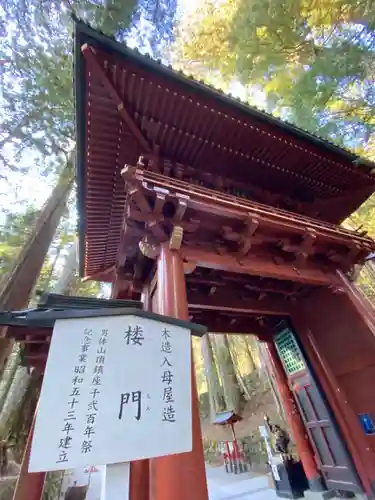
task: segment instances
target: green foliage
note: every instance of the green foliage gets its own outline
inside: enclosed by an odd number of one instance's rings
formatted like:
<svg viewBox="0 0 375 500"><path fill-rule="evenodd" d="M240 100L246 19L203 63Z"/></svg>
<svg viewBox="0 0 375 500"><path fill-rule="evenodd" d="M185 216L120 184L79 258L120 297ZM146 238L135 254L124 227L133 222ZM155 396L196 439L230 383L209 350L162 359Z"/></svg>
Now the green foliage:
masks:
<svg viewBox="0 0 375 500"><path fill-rule="evenodd" d="M44 487L43 492L42 500L59 500L59 493L60 493L65 471L56 471L52 472L47 473Z"/></svg>
<svg viewBox="0 0 375 500"><path fill-rule="evenodd" d="M1 159L11 169L18 169L16 162L29 147L35 150L43 156L58 155L71 149L74 137L74 117L72 71L72 23L70 18L72 13L98 27L107 34L113 35L125 32L129 27L132 15L137 4L136 0L112 0L101 3L89 0L55 1L33 0L17 1L7 0L2 3L3 18L8 28L7 36L4 38L2 51L7 60L5 75L3 81L3 104L1 112L3 124L0 134L0 150L6 145L11 145L12 151L11 160L3 152Z"/></svg>
<svg viewBox="0 0 375 500"><path fill-rule="evenodd" d="M24 213L14 213L10 212L6 213L4 223L0 227L0 280L10 269L14 261L29 235L37 217L38 212L31 207L27 207Z"/></svg>
<svg viewBox="0 0 375 500"><path fill-rule="evenodd" d="M360 140L367 142L374 128L375 90L374 86L375 10L374 2L316 0L312 3L305 0L224 0L220 3L207 1L189 21L189 26L181 25L178 33L177 52L187 66L192 60L212 70L219 70L223 78L228 82L236 79L246 86L260 87L265 93L267 109L292 121L297 125L309 131L351 147L359 145Z"/></svg>

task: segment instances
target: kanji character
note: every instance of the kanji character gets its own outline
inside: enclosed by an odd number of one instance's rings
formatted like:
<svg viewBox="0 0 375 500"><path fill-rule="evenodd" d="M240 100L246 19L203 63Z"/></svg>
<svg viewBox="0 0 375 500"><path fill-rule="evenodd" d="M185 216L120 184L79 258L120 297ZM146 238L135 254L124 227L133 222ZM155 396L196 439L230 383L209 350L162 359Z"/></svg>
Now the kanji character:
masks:
<svg viewBox="0 0 375 500"><path fill-rule="evenodd" d="M163 341L161 347L161 352L168 353L166 354L171 354L172 352L172 347L170 341L166 340L168 341Z"/></svg>
<svg viewBox="0 0 375 500"><path fill-rule="evenodd" d="M101 384L101 377L99 375L95 375L92 380L92 385L95 386L100 386Z"/></svg>
<svg viewBox="0 0 375 500"><path fill-rule="evenodd" d="M99 401L93 400L92 401L88 403L88 411L93 411L93 409L96 413L98 410L98 406L97 408L98 402Z"/></svg>
<svg viewBox="0 0 375 500"><path fill-rule="evenodd" d="M80 396L80 387L73 387L72 389L72 393L68 396L71 397L76 396Z"/></svg>
<svg viewBox="0 0 375 500"><path fill-rule="evenodd" d="M71 446L72 437L68 435L67 434L64 438L60 438L60 441L59 448L69 449Z"/></svg>
<svg viewBox="0 0 375 500"><path fill-rule="evenodd" d="M175 422L175 415L176 413L174 408L172 405L168 405L168 407L164 408L163 415L163 421L171 422Z"/></svg>
<svg viewBox="0 0 375 500"><path fill-rule="evenodd" d="M142 326L137 325L133 328L130 324L124 338L126 341L127 345L132 344L130 345L135 345L142 346L143 344L144 339L143 330Z"/></svg>
<svg viewBox="0 0 375 500"><path fill-rule="evenodd" d="M96 434L95 433L94 427L89 425L87 425L84 432L84 435L87 436L87 439L90 440L92 435Z"/></svg>
<svg viewBox="0 0 375 500"><path fill-rule="evenodd" d="M94 399L100 394L100 391L96 388L94 388L90 393L90 395L92 395Z"/></svg>
<svg viewBox="0 0 375 500"><path fill-rule="evenodd" d="M79 362L82 363L86 363L87 361L87 354L82 354L80 355L79 356Z"/></svg>
<svg viewBox="0 0 375 500"><path fill-rule="evenodd" d="M86 422L88 425L92 425L95 424L96 417L96 413L91 413L86 415L87 419Z"/></svg>
<svg viewBox="0 0 375 500"><path fill-rule="evenodd" d="M70 410L72 411L68 411L67 417L63 420L65 421L76 420L75 414L75 410Z"/></svg>
<svg viewBox="0 0 375 500"><path fill-rule="evenodd" d="M81 453L89 453L92 449L92 443L93 442L84 440L82 443L81 448Z"/></svg>
<svg viewBox="0 0 375 500"><path fill-rule="evenodd" d="M68 402L68 405L70 405L70 408L73 409L74 407L78 402L78 400L77 400L73 397L71 401Z"/></svg>
<svg viewBox="0 0 375 500"><path fill-rule="evenodd" d="M169 370L165 371L164 370L163 376L162 374L161 380L163 383L167 383L169 386L172 383L173 375L171 371Z"/></svg>
<svg viewBox="0 0 375 500"><path fill-rule="evenodd" d="M60 463L67 462L68 461L67 456L67 452L65 451L61 451L59 454L59 458L56 462L56 463Z"/></svg>
<svg viewBox="0 0 375 500"><path fill-rule="evenodd" d="M131 393L132 403L137 403L137 410L135 418L136 420L140 420L141 416L141 391L134 391ZM120 409L118 418L121 420L123 415L123 411L124 405L128 404L130 399L130 393L122 393L121 396L120 405Z"/></svg>
<svg viewBox="0 0 375 500"><path fill-rule="evenodd" d="M95 364L93 373L96 374L103 374L104 367L103 366L103 365L96 365Z"/></svg>
<svg viewBox="0 0 375 500"><path fill-rule="evenodd" d="M173 397L172 391L172 387L165 387L164 390L163 399L166 403L170 403L174 402Z"/></svg>
<svg viewBox="0 0 375 500"><path fill-rule="evenodd" d="M162 333L162 338L163 340L167 340L171 337L170 332L166 329L164 329Z"/></svg>
<svg viewBox="0 0 375 500"><path fill-rule="evenodd" d="M166 363L170 368L172 365L167 358L168 357L164 357L164 360L162 364L161 365L162 368Z"/></svg>
<svg viewBox="0 0 375 500"><path fill-rule="evenodd" d="M63 427L62 431L67 433L68 435L70 431L71 432L74 431L74 427L73 426L70 422L66 422L64 428Z"/></svg>
<svg viewBox="0 0 375 500"><path fill-rule="evenodd" d="M82 353L87 353L89 349L90 346L91 345L86 343L81 345L81 349Z"/></svg>

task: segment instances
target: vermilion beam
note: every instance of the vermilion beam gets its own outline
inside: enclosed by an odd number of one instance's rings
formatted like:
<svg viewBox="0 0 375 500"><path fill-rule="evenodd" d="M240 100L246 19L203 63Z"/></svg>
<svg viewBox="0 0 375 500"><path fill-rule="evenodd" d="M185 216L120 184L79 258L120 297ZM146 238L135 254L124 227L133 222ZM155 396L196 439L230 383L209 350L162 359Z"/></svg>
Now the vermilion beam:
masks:
<svg viewBox="0 0 375 500"><path fill-rule="evenodd" d="M212 311L235 312L242 314L246 313L251 314L284 315L289 315L290 305L288 302L278 299L265 299L261 300L243 299L233 299L227 296L226 298L222 296L220 297L204 295L194 293L196 294L189 294L188 302L189 302L189 311L199 310Z"/></svg>
<svg viewBox="0 0 375 500"><path fill-rule="evenodd" d="M339 282L334 274L325 273L321 269L305 266L297 270L292 264L283 263L277 264L270 259L262 259L258 257L254 257L243 259L239 262L236 258L229 254L223 255L216 254L202 250L191 248L181 248L181 254L186 261L196 263L197 267L201 267L221 270L234 273L247 274L255 276L267 277L321 286L338 286Z"/></svg>

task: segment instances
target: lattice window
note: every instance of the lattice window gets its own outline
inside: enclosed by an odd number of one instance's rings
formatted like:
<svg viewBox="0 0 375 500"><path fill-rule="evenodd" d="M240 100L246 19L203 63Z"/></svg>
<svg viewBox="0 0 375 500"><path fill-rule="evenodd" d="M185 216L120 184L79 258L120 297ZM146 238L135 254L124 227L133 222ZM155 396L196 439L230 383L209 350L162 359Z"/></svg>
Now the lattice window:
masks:
<svg viewBox="0 0 375 500"><path fill-rule="evenodd" d="M290 375L305 369L305 363L303 359L299 348L293 334L289 329L286 329L281 332L275 336L275 343L277 350L286 370L287 374Z"/></svg>

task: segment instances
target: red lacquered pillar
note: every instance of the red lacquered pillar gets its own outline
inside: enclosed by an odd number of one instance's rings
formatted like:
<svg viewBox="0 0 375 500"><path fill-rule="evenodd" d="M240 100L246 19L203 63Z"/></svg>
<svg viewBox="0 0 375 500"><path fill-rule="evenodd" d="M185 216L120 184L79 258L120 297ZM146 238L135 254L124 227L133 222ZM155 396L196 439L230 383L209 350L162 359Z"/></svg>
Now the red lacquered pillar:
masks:
<svg viewBox="0 0 375 500"><path fill-rule="evenodd" d="M192 452L151 459L151 499L156 500L208 500L208 495L205 468L196 385L194 365L192 359L192 429L193 447ZM162 246L158 261L157 276L158 309L158 313L185 320L188 320L188 305L183 263L182 259L177 250L171 250L166 246Z"/></svg>
<svg viewBox="0 0 375 500"><path fill-rule="evenodd" d="M30 455L35 421L35 416L34 421L31 427L28 438L22 462L21 468L13 496L13 500L41 500L43 491L46 473L45 472L31 473L28 472L29 462Z"/></svg>
<svg viewBox="0 0 375 500"><path fill-rule="evenodd" d="M131 462L130 467L129 500L149 500L150 496L150 473L149 462L150 462L147 458L146 460L142 460Z"/></svg>
<svg viewBox="0 0 375 500"><path fill-rule="evenodd" d="M325 489L322 480L321 475L314 457L314 453L307 435L305 427L291 391L288 384L288 380L275 346L272 340L265 342L266 349L275 377L279 393L293 438L296 445L297 451L300 459L310 487L311 491L321 491Z"/></svg>

